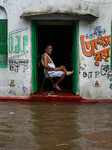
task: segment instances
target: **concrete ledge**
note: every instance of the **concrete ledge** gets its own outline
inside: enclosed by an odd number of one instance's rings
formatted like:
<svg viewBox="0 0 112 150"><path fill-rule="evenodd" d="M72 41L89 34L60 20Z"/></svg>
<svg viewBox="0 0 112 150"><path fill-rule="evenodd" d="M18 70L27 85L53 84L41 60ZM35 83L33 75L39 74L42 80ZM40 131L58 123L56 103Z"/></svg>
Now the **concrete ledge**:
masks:
<svg viewBox="0 0 112 150"><path fill-rule="evenodd" d="M39 92L38 92L35 94L31 94L31 96L29 97L0 97L0 100L3 101L22 101L26 102L24 101L29 102L38 102L53 103L61 102L72 103L112 103L112 100L89 100L81 98L79 95L75 95L71 92L73 91L65 91L58 93L59 92L49 91L45 91L41 93Z"/></svg>

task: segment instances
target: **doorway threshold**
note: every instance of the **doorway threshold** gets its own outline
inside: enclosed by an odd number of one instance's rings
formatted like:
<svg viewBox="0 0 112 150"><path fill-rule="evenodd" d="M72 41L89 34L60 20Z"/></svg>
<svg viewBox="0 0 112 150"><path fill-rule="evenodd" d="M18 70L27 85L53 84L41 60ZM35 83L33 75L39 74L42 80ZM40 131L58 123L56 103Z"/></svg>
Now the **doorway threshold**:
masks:
<svg viewBox="0 0 112 150"><path fill-rule="evenodd" d="M51 90L52 91L45 89L44 88L43 92L40 93L40 91L36 92L38 93L32 94L31 95L31 100L39 102L81 102L81 100L84 100L78 95L74 95L72 91L67 89L62 90L61 92L58 92Z"/></svg>
<svg viewBox="0 0 112 150"><path fill-rule="evenodd" d="M0 97L0 101L16 101L20 102L18 101L27 102L36 102L51 103L59 103L57 102L61 103L60 102L64 103L62 102L69 103L90 103L88 104L97 103L112 103L112 99L95 99L97 100L91 99L83 99L81 96L73 94L73 92L71 90L65 89L64 90L60 92L56 92L52 90L51 91L49 90L43 90L43 91L41 94L39 90L37 93L29 95L31 96L29 97Z"/></svg>

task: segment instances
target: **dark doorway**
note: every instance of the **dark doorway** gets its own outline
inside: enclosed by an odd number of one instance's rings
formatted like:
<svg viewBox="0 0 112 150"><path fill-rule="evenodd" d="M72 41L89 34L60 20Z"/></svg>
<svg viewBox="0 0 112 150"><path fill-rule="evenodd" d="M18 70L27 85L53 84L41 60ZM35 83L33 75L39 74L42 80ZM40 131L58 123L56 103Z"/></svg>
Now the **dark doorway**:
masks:
<svg viewBox="0 0 112 150"><path fill-rule="evenodd" d="M73 40L73 26L71 25L37 25L37 29L38 45L38 59L45 51L45 49L46 45L51 44L53 47L53 51L51 55L51 59L52 58L54 62L57 67L61 65L65 65L68 70L72 70L72 58ZM71 77L67 77L60 83L60 87L64 89L71 89L72 91L72 77L70 76ZM38 90L41 87L42 79L43 78L39 66L38 67ZM47 88L49 84L46 81L46 85L45 83L44 88ZM56 78L55 80L57 80ZM48 82L50 82L49 80Z"/></svg>

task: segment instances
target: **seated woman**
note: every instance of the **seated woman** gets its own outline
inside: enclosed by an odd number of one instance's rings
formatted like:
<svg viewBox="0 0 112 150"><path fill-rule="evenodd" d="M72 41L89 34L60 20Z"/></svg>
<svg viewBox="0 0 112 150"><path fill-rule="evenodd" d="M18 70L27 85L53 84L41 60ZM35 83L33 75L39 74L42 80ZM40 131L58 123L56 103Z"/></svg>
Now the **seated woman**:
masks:
<svg viewBox="0 0 112 150"><path fill-rule="evenodd" d="M60 77L60 78L55 84L54 86L53 84L53 87L60 91L61 91L61 89L58 84L64 79L66 75L68 76L73 75L74 71L68 71L65 66L62 66L56 67L53 61L50 57L49 55L52 53L52 45L47 45L45 49L45 52L42 56L42 60L41 60L43 65L47 70L48 73L50 77Z"/></svg>

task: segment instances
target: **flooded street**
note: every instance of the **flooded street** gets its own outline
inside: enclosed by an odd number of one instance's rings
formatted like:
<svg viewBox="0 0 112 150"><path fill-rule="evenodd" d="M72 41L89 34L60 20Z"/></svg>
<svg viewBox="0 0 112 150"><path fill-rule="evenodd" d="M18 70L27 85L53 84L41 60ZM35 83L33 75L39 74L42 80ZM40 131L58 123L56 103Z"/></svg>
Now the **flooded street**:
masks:
<svg viewBox="0 0 112 150"><path fill-rule="evenodd" d="M38 103L18 102L14 102L8 101L6 102L0 102L0 150L108 150L112 149L112 104L79 104L55 103L57 104L51 103L52 104L44 103Z"/></svg>

